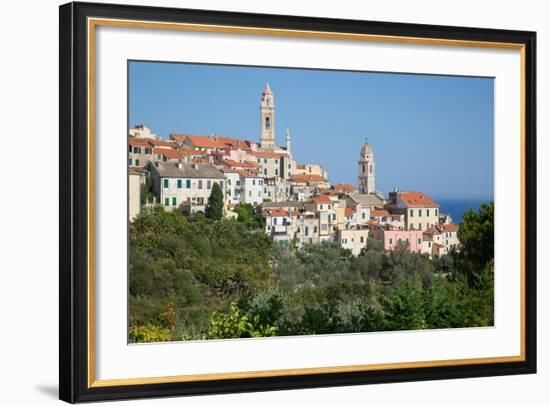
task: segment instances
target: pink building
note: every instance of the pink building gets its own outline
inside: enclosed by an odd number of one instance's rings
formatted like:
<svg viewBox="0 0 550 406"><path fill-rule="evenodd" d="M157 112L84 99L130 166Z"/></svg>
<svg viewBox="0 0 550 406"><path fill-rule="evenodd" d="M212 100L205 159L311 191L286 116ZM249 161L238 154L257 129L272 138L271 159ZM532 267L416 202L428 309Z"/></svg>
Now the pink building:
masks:
<svg viewBox="0 0 550 406"><path fill-rule="evenodd" d="M388 225L375 224L371 223L371 227L370 236L376 239L383 241L385 250L388 251L394 250L400 240L408 243L409 251L414 252L422 252L422 237L423 239L422 231L418 230L405 230L394 228Z"/></svg>

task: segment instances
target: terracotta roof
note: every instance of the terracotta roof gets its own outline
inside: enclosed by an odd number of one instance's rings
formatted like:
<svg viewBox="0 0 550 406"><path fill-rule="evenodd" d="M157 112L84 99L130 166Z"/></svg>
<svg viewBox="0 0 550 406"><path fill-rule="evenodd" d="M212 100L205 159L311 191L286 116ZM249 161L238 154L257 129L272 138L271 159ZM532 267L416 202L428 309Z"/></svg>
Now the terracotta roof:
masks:
<svg viewBox="0 0 550 406"><path fill-rule="evenodd" d="M223 160L223 163L229 166L239 167L248 168L257 168L257 166L255 163L247 162L239 162L232 160L228 159L224 159L226 160Z"/></svg>
<svg viewBox="0 0 550 406"><path fill-rule="evenodd" d="M146 147L150 146L149 141L151 140L144 138L129 137L129 142L128 140L129 145L136 146L141 146Z"/></svg>
<svg viewBox="0 0 550 406"><path fill-rule="evenodd" d="M350 193L355 191L356 190L354 186L350 184L346 183L341 183L333 186L332 187L333 190L337 192L345 192Z"/></svg>
<svg viewBox="0 0 550 406"><path fill-rule="evenodd" d="M251 155L262 158L278 158L285 157L288 155L285 153L279 153L267 151L251 151L250 154Z"/></svg>
<svg viewBox="0 0 550 406"><path fill-rule="evenodd" d="M459 227L459 225L455 224L445 224L441 226L445 231L450 232L454 232L458 231Z"/></svg>
<svg viewBox="0 0 550 406"><path fill-rule="evenodd" d="M328 204L332 203L332 202L329 196L325 195L319 195L314 197L313 197L312 201L317 204Z"/></svg>
<svg viewBox="0 0 550 406"><path fill-rule="evenodd" d="M177 151L173 149L163 148L154 148L153 151L154 154L159 154L164 155L167 159L171 159L178 158L182 157L184 155L179 151Z"/></svg>
<svg viewBox="0 0 550 406"><path fill-rule="evenodd" d="M160 146L173 147L175 146L175 143L172 141L160 140L156 140L150 139L149 142L152 146L156 147Z"/></svg>
<svg viewBox="0 0 550 406"><path fill-rule="evenodd" d="M391 215L388 211L384 210L373 210L371 213L371 217L390 217Z"/></svg>
<svg viewBox="0 0 550 406"><path fill-rule="evenodd" d="M401 199L407 207L423 207L428 206L435 207L439 207L439 205L426 195L420 192L403 192L399 194Z"/></svg>
<svg viewBox="0 0 550 406"><path fill-rule="evenodd" d="M285 217L289 216L289 214L286 210L279 208L275 208L271 209L265 209L265 211L269 216L274 217Z"/></svg>
<svg viewBox="0 0 550 406"><path fill-rule="evenodd" d="M296 169L303 170L305 170L305 165L296 165Z"/></svg>
<svg viewBox="0 0 550 406"><path fill-rule="evenodd" d="M299 182L318 181L325 181L325 179L320 175L314 174L310 175L306 175L296 174L292 176L291 180L295 182Z"/></svg>
<svg viewBox="0 0 550 406"><path fill-rule="evenodd" d="M354 208L345 208L345 215L346 217L350 217L354 215L355 211L356 212Z"/></svg>

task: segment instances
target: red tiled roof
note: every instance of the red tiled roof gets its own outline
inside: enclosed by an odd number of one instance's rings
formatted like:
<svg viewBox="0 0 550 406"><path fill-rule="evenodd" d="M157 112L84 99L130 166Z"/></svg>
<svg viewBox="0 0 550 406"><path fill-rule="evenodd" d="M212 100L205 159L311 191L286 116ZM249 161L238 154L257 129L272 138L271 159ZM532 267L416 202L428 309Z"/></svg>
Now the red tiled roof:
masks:
<svg viewBox="0 0 550 406"><path fill-rule="evenodd" d="M152 140L152 139L148 141L152 146L157 147L161 146L170 147L174 147L175 145L176 144L172 141L160 140Z"/></svg>
<svg viewBox="0 0 550 406"><path fill-rule="evenodd" d="M345 208L345 215L346 217L350 217L353 216L356 211L354 208Z"/></svg>
<svg viewBox="0 0 550 406"><path fill-rule="evenodd" d="M224 159L226 160L223 160L223 163L229 166L247 168L257 168L257 164L249 162L239 162L232 160L228 159Z"/></svg>
<svg viewBox="0 0 550 406"><path fill-rule="evenodd" d="M445 224L441 226L445 231L450 232L454 232L458 231L459 227L459 225L455 224Z"/></svg>
<svg viewBox="0 0 550 406"><path fill-rule="evenodd" d="M319 181L325 181L325 179L320 175L314 174L310 175L306 175L296 174L291 177L292 181L297 182Z"/></svg>
<svg viewBox="0 0 550 406"><path fill-rule="evenodd" d="M150 145L149 142L151 140L143 138L129 137L129 142L128 140L129 145L136 146L140 146L147 147Z"/></svg>
<svg viewBox="0 0 550 406"><path fill-rule="evenodd" d="M168 159L173 159L182 157L183 155L181 151L177 151L173 149L163 148L154 148L153 151L154 154L159 154L163 155Z"/></svg>
<svg viewBox="0 0 550 406"><path fill-rule="evenodd" d="M225 167L221 169L223 172L232 173L237 173L247 177L259 178L260 176L252 172L245 170Z"/></svg>
<svg viewBox="0 0 550 406"><path fill-rule="evenodd" d="M328 204L332 203L332 202L329 196L325 195L319 195L314 197L313 197L312 201L317 204Z"/></svg>
<svg viewBox="0 0 550 406"><path fill-rule="evenodd" d="M281 208L274 208L270 209L265 209L265 211L269 216L274 217L285 217L289 216L289 213L285 210Z"/></svg>
<svg viewBox="0 0 550 406"><path fill-rule="evenodd" d="M388 211L384 210L373 210L371 213L371 217L390 217L391 215Z"/></svg>
<svg viewBox="0 0 550 406"><path fill-rule="evenodd" d="M350 184L346 183L341 183L333 186L332 187L333 190L337 192L342 192L351 193L355 191L356 190L354 186Z"/></svg>
<svg viewBox="0 0 550 406"><path fill-rule="evenodd" d="M305 170L305 165L296 165L296 169L303 170Z"/></svg>
<svg viewBox="0 0 550 406"><path fill-rule="evenodd" d="M439 205L431 199L431 198L420 192L403 192L399 195L404 204L408 207L426 207L424 206L438 207Z"/></svg>

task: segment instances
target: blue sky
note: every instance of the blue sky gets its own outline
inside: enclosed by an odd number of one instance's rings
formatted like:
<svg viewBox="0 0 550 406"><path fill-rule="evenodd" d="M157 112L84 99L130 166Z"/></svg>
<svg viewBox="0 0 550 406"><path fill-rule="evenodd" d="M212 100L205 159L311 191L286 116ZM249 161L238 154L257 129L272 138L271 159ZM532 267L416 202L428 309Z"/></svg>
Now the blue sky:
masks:
<svg viewBox="0 0 550 406"><path fill-rule="evenodd" d="M299 163L314 162L321 164L328 172L331 183L357 183L357 164L360 149L366 138L373 147L376 164L376 189L386 194L393 188L421 191L435 198L493 198L493 180L494 84L492 78L484 78L332 71L140 62L129 62L129 125L144 124L165 139L172 132L202 135L217 134L259 142L260 120L260 95L267 81L274 92L276 109L275 125L277 144L284 145L286 127L291 131L293 156Z"/></svg>

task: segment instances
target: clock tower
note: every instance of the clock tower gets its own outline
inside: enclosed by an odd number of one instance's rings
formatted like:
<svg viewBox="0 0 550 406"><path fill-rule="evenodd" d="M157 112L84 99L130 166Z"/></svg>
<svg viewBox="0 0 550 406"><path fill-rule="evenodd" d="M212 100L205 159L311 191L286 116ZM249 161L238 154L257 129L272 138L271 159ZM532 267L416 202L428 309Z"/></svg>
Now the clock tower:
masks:
<svg viewBox="0 0 550 406"><path fill-rule="evenodd" d="M269 85L267 83L262 94L260 109L261 117L260 146L262 150L271 150L275 148L275 127L274 129L275 111L274 97Z"/></svg>

